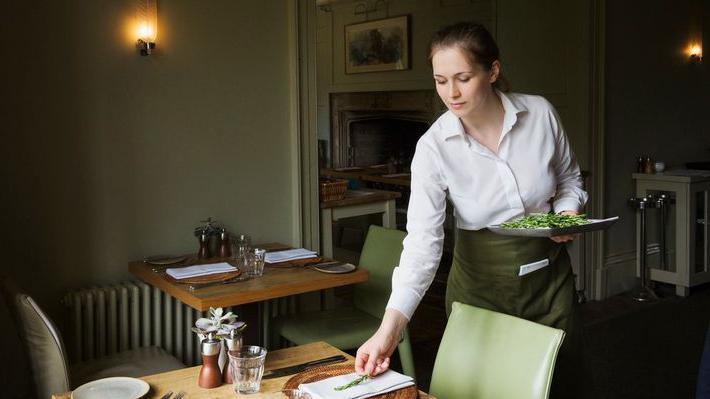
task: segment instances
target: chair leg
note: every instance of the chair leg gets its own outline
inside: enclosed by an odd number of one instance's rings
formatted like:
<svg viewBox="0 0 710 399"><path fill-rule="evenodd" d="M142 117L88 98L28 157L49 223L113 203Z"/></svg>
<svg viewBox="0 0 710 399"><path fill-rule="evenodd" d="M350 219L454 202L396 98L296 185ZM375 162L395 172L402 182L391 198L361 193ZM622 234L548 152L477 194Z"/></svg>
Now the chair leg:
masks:
<svg viewBox="0 0 710 399"><path fill-rule="evenodd" d="M416 380L415 368L413 356L408 329L409 328L405 328L402 341L398 344L398 351L400 360L404 374L413 378Z"/></svg>

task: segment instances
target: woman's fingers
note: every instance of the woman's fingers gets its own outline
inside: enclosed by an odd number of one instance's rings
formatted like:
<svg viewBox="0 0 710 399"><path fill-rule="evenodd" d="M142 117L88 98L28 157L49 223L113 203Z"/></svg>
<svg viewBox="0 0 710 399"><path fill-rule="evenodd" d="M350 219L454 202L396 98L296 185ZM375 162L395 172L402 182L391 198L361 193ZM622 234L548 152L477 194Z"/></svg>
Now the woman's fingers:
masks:
<svg viewBox="0 0 710 399"><path fill-rule="evenodd" d="M374 373L378 365L378 360L381 365L382 361L383 360L379 359L380 353L378 348L374 348L369 355L367 362L364 369L364 373L371 376L375 375Z"/></svg>
<svg viewBox="0 0 710 399"><path fill-rule="evenodd" d="M360 351L364 348L361 347L357 352L355 362L355 369L356 373L361 375L365 373L365 366L368 360L369 356L367 353L362 352Z"/></svg>
<svg viewBox="0 0 710 399"><path fill-rule="evenodd" d="M576 235L560 235L558 236L554 236L550 237L550 239L558 243L562 243L574 240L576 237Z"/></svg>

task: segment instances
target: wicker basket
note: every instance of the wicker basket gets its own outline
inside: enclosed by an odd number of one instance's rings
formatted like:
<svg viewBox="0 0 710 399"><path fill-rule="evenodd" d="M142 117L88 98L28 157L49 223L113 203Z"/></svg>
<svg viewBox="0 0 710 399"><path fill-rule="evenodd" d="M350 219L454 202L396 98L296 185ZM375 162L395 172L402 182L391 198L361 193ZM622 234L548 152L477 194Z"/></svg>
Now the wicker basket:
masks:
<svg viewBox="0 0 710 399"><path fill-rule="evenodd" d="M348 181L340 179L324 179L320 181L320 200L323 202L338 200L343 199L344 196L347 189Z"/></svg>

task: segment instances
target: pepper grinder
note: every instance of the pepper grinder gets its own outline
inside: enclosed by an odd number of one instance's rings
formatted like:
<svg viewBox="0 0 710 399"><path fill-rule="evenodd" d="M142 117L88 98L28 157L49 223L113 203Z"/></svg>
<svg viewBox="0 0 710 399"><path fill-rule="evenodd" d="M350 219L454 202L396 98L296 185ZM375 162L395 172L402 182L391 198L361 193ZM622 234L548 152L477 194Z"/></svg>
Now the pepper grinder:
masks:
<svg viewBox="0 0 710 399"><path fill-rule="evenodd" d="M203 364L198 377L198 384L200 387L209 389L217 387L222 384L222 375L219 367L218 360L222 345L220 340L215 338L215 334L211 331L206 339L201 342L201 351Z"/></svg>
<svg viewBox="0 0 710 399"><path fill-rule="evenodd" d="M227 258L231 256L231 248L229 236L225 228L222 228L220 234L220 243L218 251L218 256L222 258Z"/></svg>
<svg viewBox="0 0 710 399"><path fill-rule="evenodd" d="M232 330L229 336L224 338L229 352L236 351L240 350L242 345L242 335L235 330ZM233 383L233 377L231 363L228 358L227 362L223 368L223 382L229 384Z"/></svg>
<svg viewBox="0 0 710 399"><path fill-rule="evenodd" d="M201 230L198 236L199 244L200 245L197 256L200 259L205 259L210 257L209 242L210 234L205 230Z"/></svg>

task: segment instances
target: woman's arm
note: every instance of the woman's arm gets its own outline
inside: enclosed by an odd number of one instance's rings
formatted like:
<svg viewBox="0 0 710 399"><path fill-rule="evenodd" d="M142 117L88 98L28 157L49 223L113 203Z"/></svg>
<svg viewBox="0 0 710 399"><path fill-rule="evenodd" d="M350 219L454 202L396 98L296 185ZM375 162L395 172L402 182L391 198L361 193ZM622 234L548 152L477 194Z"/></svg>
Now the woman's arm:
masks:
<svg viewBox="0 0 710 399"><path fill-rule="evenodd" d="M586 203L588 197L583 188L583 181L581 176L580 169L558 116L555 109L550 104L550 117L551 127L556 140L555 154L553 160L557 183L556 188L556 193L553 199L553 208L555 212L561 214L574 215L579 213ZM563 235L551 237L552 240L559 243L573 240L576 235Z"/></svg>
<svg viewBox="0 0 710 399"><path fill-rule="evenodd" d="M358 349L356 360L356 373L376 375L388 369L390 356L397 347L403 330L434 278L441 256L444 236L443 223L446 216L446 186L440 173L439 160L434 150L420 140L411 165L412 174L410 199L407 216L408 220L407 225L408 234L403 243L403 249L399 265L394 269L392 279L392 292L381 324L377 332Z"/></svg>
<svg viewBox="0 0 710 399"><path fill-rule="evenodd" d="M571 212L578 213L586 204L588 197L587 193L583 190L583 181L581 176L580 169L558 116L554 108L550 104L550 121L552 130L556 140L555 152L553 162L557 182L555 195L553 199L553 208L556 213L567 212Z"/></svg>

